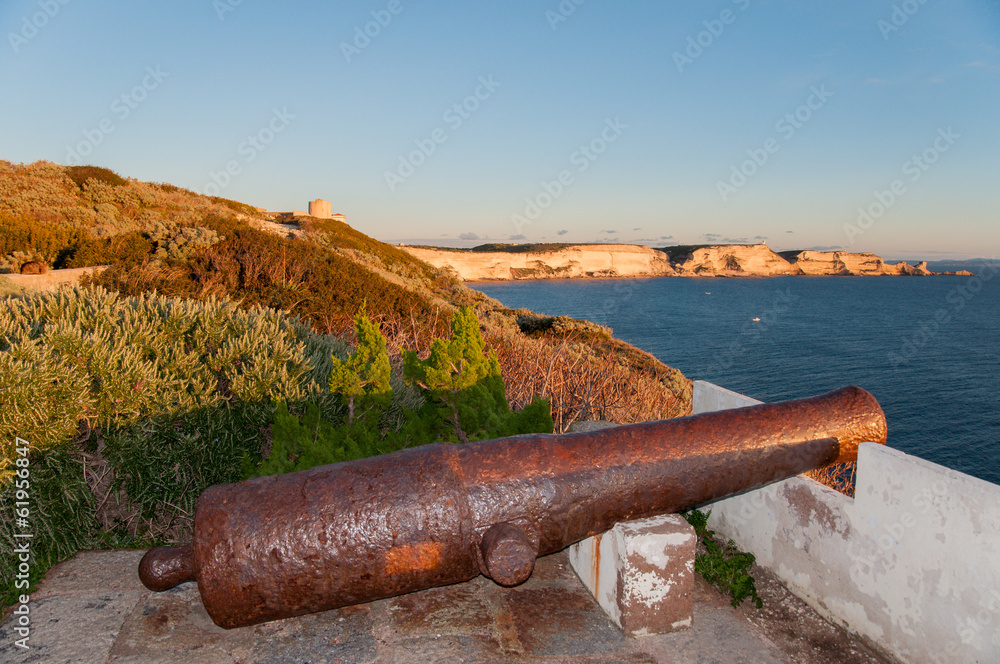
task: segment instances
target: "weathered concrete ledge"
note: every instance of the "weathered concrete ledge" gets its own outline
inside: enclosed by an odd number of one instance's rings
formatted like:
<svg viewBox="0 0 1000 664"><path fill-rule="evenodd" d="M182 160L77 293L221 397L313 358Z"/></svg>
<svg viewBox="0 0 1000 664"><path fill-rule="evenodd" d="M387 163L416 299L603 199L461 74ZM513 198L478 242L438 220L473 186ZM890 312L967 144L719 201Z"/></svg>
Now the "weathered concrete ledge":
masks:
<svg viewBox="0 0 1000 664"><path fill-rule="evenodd" d="M756 556L758 564L771 570L793 592L829 619L846 626L901 661L958 664L1000 662L1000 487L882 445L862 444L857 465L856 497L852 499L800 475L708 506L712 511L709 526ZM746 406L760 402L702 381L694 382L693 408L695 413Z"/></svg>
<svg viewBox="0 0 1000 664"><path fill-rule="evenodd" d="M44 274L6 274L0 275L7 279L16 286L29 290L52 291L64 285L77 285L83 277L89 275L98 275L109 266L88 267L52 270Z"/></svg>

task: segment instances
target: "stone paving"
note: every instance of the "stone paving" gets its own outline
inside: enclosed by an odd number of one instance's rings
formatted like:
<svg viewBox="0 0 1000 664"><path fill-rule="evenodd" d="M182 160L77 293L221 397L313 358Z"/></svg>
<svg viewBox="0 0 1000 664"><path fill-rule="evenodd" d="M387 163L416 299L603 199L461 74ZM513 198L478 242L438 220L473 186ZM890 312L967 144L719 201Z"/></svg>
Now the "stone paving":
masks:
<svg viewBox="0 0 1000 664"><path fill-rule="evenodd" d="M217 628L204 610L195 584L189 583L163 593L149 593L135 575L142 551L84 552L51 570L30 601L31 631L29 651L14 646L13 624L8 620L1 629L0 662L22 663L97 664L182 663L407 664L523 662L542 663L782 664L821 661L775 644L712 588L697 578L693 628L665 635L626 638L605 616L569 566L565 551L539 560L531 580L515 588L503 588L482 577L466 583L323 613L231 630Z"/></svg>

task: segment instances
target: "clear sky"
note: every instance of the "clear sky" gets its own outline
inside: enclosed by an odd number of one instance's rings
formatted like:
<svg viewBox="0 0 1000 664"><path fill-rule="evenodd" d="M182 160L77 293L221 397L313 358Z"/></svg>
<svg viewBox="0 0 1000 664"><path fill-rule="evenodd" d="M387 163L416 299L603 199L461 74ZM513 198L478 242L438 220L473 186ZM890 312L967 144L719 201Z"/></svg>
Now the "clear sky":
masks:
<svg viewBox="0 0 1000 664"><path fill-rule="evenodd" d="M560 0L478 2L397 0L273 3L249 0L178 0L162 3L67 0L4 0L0 6L0 80L4 94L0 159L94 163L143 180L167 182L280 211L305 208L309 199L324 197L358 229L382 240L467 246L487 241L639 242L654 245L765 240L775 249L834 248L877 252L888 258L997 257L1000 245L1000 2L980 0L849 0L833 2L726 0L707 2Z"/></svg>

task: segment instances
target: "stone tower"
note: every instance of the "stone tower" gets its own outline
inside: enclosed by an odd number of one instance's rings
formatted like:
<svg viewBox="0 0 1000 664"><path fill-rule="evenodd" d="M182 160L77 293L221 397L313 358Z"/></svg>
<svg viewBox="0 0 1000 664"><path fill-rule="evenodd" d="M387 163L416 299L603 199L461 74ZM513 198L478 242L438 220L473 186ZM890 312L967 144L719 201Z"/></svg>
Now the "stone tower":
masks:
<svg viewBox="0 0 1000 664"><path fill-rule="evenodd" d="M309 215L318 218L327 219L332 217L332 210L331 203L322 199L317 199L309 203Z"/></svg>

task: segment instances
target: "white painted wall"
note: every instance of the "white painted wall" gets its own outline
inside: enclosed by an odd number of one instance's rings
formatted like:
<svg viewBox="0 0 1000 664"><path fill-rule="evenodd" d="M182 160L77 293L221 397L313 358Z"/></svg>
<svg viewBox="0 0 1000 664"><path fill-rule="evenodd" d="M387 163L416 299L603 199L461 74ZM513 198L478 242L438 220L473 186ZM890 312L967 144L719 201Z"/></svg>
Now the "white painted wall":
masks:
<svg viewBox="0 0 1000 664"><path fill-rule="evenodd" d="M856 631L904 662L945 664L1000 663L1000 487L881 445L864 443L860 449L855 500L801 476L705 506L712 511L710 525L720 536L732 538L739 547L754 554L759 564L774 571L788 588L829 618ZM694 382L694 413L744 406L760 402L702 381Z"/></svg>

